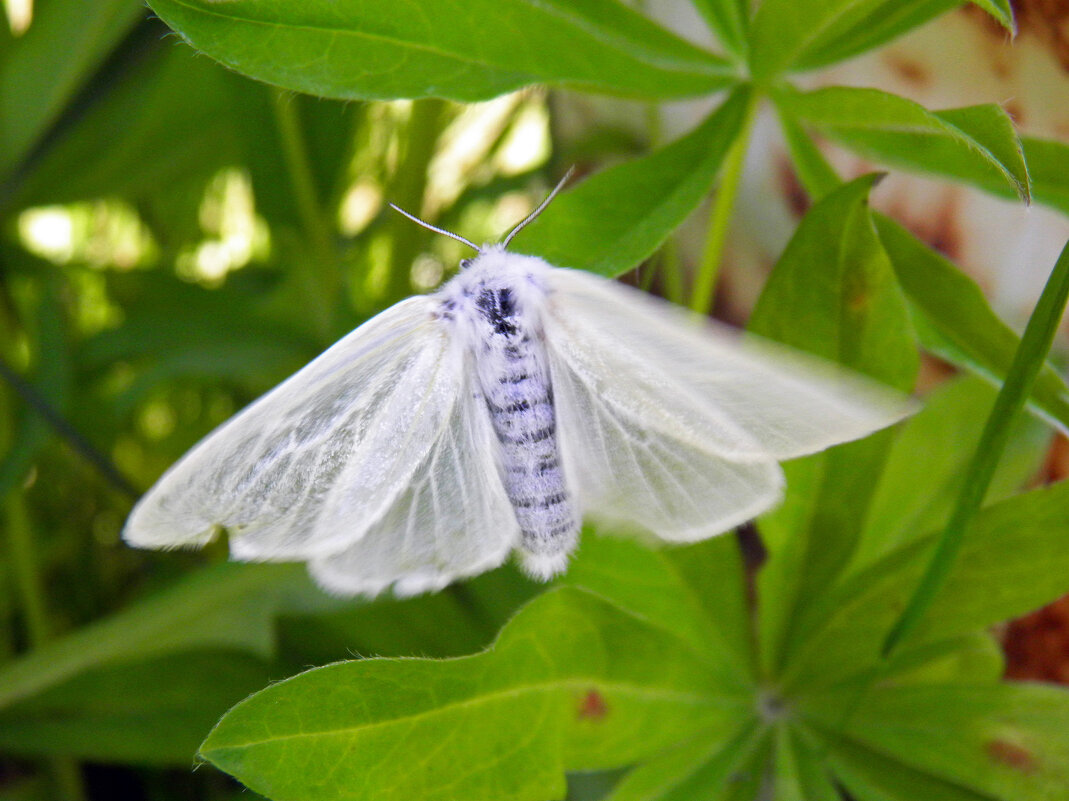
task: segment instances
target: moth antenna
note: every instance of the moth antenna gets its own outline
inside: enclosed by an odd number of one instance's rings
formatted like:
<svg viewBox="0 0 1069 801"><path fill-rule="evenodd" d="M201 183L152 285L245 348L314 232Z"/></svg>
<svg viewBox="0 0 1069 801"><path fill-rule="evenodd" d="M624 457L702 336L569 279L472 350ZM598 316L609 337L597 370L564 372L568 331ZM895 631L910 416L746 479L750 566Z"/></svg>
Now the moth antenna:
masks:
<svg viewBox="0 0 1069 801"><path fill-rule="evenodd" d="M509 243L521 230L540 215L540 214L561 190L574 173L575 169L573 165L550 193L529 215L512 229L505 238L502 243L502 248L507 249Z"/></svg>
<svg viewBox="0 0 1069 801"><path fill-rule="evenodd" d="M409 213L392 203L388 203L390 207L412 221L424 228L434 232L454 239L470 247L477 253L482 254L481 248L465 238L457 234L430 224L423 220Z"/></svg>

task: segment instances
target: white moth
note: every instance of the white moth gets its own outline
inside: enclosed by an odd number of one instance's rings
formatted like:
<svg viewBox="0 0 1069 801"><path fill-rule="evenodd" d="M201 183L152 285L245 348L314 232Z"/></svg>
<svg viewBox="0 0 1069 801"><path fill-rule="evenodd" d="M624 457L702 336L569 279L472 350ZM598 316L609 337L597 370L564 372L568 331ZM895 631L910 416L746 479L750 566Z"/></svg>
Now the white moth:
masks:
<svg viewBox="0 0 1069 801"><path fill-rule="evenodd" d="M390 587L400 596L429 591L497 566L515 550L528 574L545 580L565 569L584 515L649 530L668 542L691 542L725 532L775 505L785 482L778 462L865 435L899 420L914 409L910 399L822 361L695 322L685 311L636 290L586 272L553 267L539 258L506 252L510 239L548 204L561 185L500 244L478 246L446 231L478 252L437 292L404 300L359 327L301 370L214 431L171 468L136 505L122 535L132 546L160 548L203 545L225 527L234 559L307 561L315 579L337 593L374 595Z"/></svg>

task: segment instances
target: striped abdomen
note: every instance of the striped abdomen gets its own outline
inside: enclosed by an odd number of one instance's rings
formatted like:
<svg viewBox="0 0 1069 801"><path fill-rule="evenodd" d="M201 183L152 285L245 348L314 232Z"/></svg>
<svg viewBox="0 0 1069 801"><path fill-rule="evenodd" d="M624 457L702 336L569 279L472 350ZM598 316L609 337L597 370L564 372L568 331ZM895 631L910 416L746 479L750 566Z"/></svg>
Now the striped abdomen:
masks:
<svg viewBox="0 0 1069 801"><path fill-rule="evenodd" d="M537 559L563 556L572 549L578 529L574 506L565 484L558 448L553 392L540 333L531 329L532 321L516 312L510 290L483 288L475 298L476 307L488 325L481 351L476 356L480 381L494 430L501 445L503 482L520 526L523 550Z"/></svg>

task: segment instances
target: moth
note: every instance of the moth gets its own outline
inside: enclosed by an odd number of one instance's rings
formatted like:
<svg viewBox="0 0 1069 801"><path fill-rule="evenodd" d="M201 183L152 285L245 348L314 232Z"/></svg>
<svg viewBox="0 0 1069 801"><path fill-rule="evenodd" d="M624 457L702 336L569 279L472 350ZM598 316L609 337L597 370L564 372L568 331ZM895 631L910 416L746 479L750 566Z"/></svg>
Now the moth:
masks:
<svg viewBox="0 0 1069 801"><path fill-rule="evenodd" d="M212 432L174 465L136 505L122 533L129 545L156 548L203 545L225 528L234 559L305 561L316 580L331 592L373 596L389 588L400 597L430 591L500 565L515 551L525 572L545 581L565 569L585 517L649 532L668 542L692 542L730 530L777 504L785 481L779 462L861 437L901 419L914 409L911 399L867 379L772 343L746 338L623 284L506 250L514 236L546 207L565 181L499 243L480 246L404 214L471 247L477 253L437 292L405 299L363 324L291 377Z"/></svg>

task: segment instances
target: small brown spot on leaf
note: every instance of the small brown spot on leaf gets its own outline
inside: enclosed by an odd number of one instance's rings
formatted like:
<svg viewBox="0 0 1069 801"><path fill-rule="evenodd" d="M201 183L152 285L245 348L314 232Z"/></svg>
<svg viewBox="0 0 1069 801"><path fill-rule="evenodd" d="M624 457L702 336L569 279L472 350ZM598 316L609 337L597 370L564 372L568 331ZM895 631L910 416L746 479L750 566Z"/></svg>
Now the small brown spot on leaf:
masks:
<svg viewBox="0 0 1069 801"><path fill-rule="evenodd" d="M578 716L581 719L598 720L605 718L608 713L608 708L604 697L596 689L591 689L580 699L578 710Z"/></svg>
<svg viewBox="0 0 1069 801"><path fill-rule="evenodd" d="M994 761L1025 774L1032 774L1038 770L1038 765L1033 754L1027 749L1019 745L998 739L987 741L985 749L989 757Z"/></svg>

